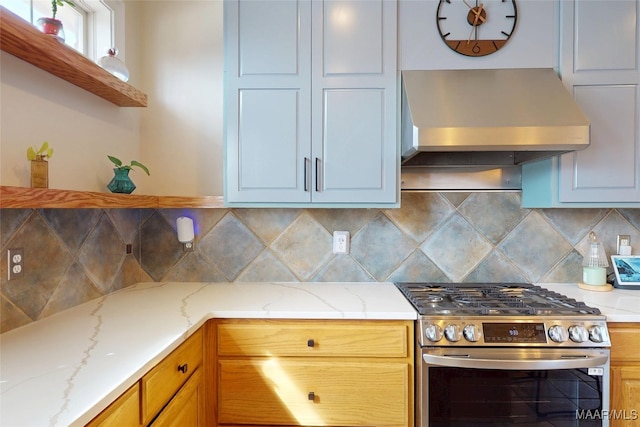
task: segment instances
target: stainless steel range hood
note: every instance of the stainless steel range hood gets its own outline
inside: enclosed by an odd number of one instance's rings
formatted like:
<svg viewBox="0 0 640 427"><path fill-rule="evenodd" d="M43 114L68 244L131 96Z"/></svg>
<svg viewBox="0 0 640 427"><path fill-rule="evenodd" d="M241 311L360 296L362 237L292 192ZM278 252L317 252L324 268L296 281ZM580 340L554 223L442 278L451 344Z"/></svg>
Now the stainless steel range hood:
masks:
<svg viewBox="0 0 640 427"><path fill-rule="evenodd" d="M419 166L439 167L462 166L511 166L585 148L589 146L589 121L552 69L478 69L462 70L402 71L402 167Z"/></svg>

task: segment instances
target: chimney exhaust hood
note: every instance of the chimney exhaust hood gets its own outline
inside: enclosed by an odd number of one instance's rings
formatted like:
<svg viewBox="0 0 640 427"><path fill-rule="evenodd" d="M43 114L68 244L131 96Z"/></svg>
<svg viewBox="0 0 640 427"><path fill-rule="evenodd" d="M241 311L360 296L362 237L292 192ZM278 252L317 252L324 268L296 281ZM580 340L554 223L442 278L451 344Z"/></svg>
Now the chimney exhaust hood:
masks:
<svg viewBox="0 0 640 427"><path fill-rule="evenodd" d="M580 109L553 69L476 69L464 70L402 71L402 166L439 167L512 166L586 148L589 144L589 120Z"/></svg>

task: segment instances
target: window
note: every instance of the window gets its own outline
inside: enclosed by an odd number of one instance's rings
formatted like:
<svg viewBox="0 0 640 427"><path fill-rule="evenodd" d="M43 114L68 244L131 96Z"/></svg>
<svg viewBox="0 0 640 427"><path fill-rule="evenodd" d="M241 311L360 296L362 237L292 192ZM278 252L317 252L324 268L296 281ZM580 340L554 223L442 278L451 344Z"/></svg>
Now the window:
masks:
<svg viewBox="0 0 640 427"><path fill-rule="evenodd" d="M115 45L115 33L118 29L115 24L122 22L123 8L121 7L122 0L72 0L76 7L64 6L57 9L56 18L63 22L65 38L65 43L76 50L94 61L106 54L107 50ZM52 0L0 0L0 4L27 21L33 24L41 17L52 17ZM123 48L118 47L122 53Z"/></svg>

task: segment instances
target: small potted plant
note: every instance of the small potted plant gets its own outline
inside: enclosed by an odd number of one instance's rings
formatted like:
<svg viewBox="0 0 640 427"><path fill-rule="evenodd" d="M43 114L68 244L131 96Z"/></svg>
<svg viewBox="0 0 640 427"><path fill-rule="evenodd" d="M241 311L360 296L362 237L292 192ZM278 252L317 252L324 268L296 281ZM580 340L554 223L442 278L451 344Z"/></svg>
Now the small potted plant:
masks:
<svg viewBox="0 0 640 427"><path fill-rule="evenodd" d="M129 165L124 165L120 159L113 156L108 155L109 160L115 165L114 169L114 177L107 186L107 187L111 192L129 194L133 192L136 187L129 177L129 172L135 167L142 169L147 175L151 175L148 169L145 165L135 160L132 160Z"/></svg>
<svg viewBox="0 0 640 427"><path fill-rule="evenodd" d="M59 7L61 7L67 4L70 6L75 7L75 5L72 1L68 0L51 0L52 10L52 18L44 17L40 17L37 21L38 28L44 33L56 37L59 41L64 42L65 38L64 37L63 25L60 20L56 19L56 15Z"/></svg>
<svg viewBox="0 0 640 427"><path fill-rule="evenodd" d="M32 146L27 148L27 158L31 163L31 188L48 188L48 163L47 159L52 158L53 150L46 140L38 150Z"/></svg>

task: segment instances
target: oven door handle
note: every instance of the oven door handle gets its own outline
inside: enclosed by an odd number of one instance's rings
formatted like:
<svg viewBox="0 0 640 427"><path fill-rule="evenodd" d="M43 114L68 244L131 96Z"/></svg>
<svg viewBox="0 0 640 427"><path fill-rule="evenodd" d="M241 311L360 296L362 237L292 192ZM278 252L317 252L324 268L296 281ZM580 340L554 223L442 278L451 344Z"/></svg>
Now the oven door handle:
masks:
<svg viewBox="0 0 640 427"><path fill-rule="evenodd" d="M604 354L574 354L564 355L560 352L557 356L541 358L516 356L511 358L501 357L494 359L483 357L475 357L471 354L445 354L441 355L427 354L423 354L423 359L425 363L429 365L462 368L514 370L528 369L529 370L549 370L574 369L604 366L608 361L608 355Z"/></svg>

